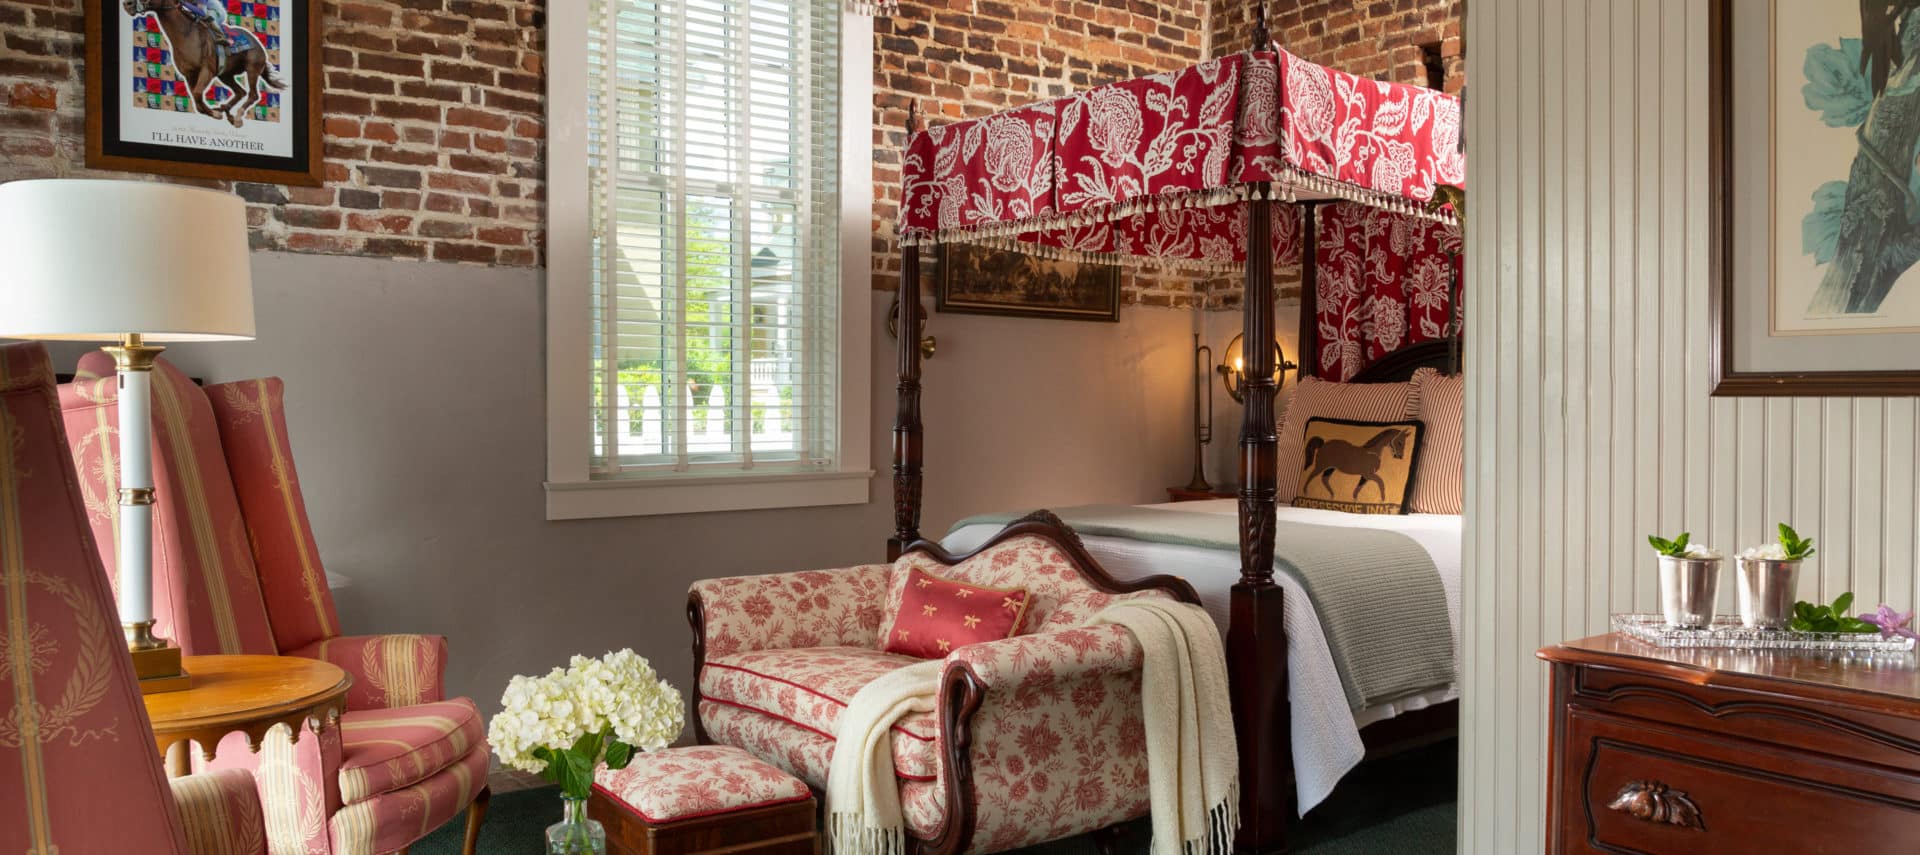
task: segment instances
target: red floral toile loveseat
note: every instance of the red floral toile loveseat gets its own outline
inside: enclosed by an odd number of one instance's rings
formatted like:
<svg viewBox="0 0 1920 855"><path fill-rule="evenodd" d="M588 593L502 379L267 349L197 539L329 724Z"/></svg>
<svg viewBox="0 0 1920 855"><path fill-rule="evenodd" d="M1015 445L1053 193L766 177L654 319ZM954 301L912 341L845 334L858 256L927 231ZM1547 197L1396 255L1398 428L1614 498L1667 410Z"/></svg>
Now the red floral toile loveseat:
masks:
<svg viewBox="0 0 1920 855"><path fill-rule="evenodd" d="M947 655L936 709L904 718L893 730L893 757L909 834L920 853L997 852L1106 828L1148 812L1147 759L1141 708L1141 648L1124 628L1086 622L1108 604L1137 596L1199 601L1187 582L1163 575L1120 584L1106 574L1058 519L1043 511L1021 520L970 555L954 557L927 541L912 545L895 564L701 581L691 589L689 604L696 661L696 735L701 742L737 745L822 789L827 781L839 716L861 687L884 674L920 660L882 651L912 568L974 585L1029 591L1023 635L959 647Z"/></svg>

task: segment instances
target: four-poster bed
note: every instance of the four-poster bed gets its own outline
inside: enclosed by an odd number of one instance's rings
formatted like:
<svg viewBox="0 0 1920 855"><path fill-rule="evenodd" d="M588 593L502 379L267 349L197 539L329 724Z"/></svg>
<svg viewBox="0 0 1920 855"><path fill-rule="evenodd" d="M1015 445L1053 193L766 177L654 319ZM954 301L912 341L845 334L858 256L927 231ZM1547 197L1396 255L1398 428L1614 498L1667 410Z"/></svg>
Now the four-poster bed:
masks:
<svg viewBox="0 0 1920 855"><path fill-rule="evenodd" d="M1464 185L1464 157L1458 149L1460 103L1442 92L1357 78L1270 49L1263 10L1257 14L1254 51L1223 57L1184 71L1124 82L939 128L909 128L899 229L903 249L898 301L902 329L918 329L922 318L918 246L968 241L1052 257L1180 270L1244 270L1244 341L1276 341L1275 264L1299 256L1302 266L1301 377L1314 373L1319 340L1315 218L1321 205L1343 201L1451 224L1451 211L1428 212L1435 185ZM1273 348L1248 346L1238 500L1239 578L1231 587L1226 643L1241 761L1242 821L1236 848L1248 852L1281 852L1294 803L1287 674L1287 636L1282 589L1275 579L1275 523L1278 494L1276 400L1279 389ZM920 416L921 354L915 336L901 336L898 354L898 407L893 431L894 525L887 556L931 548L920 532L924 430ZM1457 372L1457 344L1444 336L1379 356L1353 381L1404 381L1419 366ZM1453 703L1378 724L1377 731L1397 736L1422 732L1453 714Z"/></svg>

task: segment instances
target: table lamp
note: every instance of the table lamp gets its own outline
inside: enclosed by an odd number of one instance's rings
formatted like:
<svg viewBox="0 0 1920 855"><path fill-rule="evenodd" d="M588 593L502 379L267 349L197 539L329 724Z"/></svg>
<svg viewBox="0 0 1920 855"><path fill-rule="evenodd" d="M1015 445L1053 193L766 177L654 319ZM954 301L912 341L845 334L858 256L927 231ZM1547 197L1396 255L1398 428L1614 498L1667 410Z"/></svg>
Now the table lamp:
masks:
<svg viewBox="0 0 1920 855"><path fill-rule="evenodd" d="M0 308L0 338L104 342L117 367L120 449L119 496L118 608L143 693L187 688L178 647L154 636L151 581L153 480L151 451L150 376L161 342L251 340L255 334L245 206L239 197L223 192L156 183L65 179L19 181L0 185Z"/></svg>

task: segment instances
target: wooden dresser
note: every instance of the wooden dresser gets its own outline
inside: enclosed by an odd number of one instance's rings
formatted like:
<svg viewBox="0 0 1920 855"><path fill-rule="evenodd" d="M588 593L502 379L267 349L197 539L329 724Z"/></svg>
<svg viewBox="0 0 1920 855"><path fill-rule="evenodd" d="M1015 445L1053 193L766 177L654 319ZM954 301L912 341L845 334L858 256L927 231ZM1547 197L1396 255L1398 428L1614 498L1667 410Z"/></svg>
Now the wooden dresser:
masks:
<svg viewBox="0 0 1920 855"><path fill-rule="evenodd" d="M1912 654L1850 659L1719 650L1662 649L1627 637L1609 634L1546 648L1537 654L1552 664L1551 739L1546 850L1550 853L1848 853L1920 853L1920 668Z"/></svg>

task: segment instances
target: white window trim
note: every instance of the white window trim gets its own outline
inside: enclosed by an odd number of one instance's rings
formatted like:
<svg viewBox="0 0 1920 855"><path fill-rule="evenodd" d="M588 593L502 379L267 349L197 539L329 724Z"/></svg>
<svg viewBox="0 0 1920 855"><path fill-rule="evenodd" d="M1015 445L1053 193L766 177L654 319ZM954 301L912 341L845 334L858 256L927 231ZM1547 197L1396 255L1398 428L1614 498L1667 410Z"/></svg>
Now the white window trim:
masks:
<svg viewBox="0 0 1920 855"><path fill-rule="evenodd" d="M591 300L586 101L590 93L585 51L550 51L547 73L547 277L546 281L547 443L546 516L551 520L868 503L871 491L871 375L872 61L872 18L842 12L840 173L841 269L837 469L825 472L707 476L672 475L610 480L591 479ZM549 3L547 44L572 45L588 32L586 2Z"/></svg>

